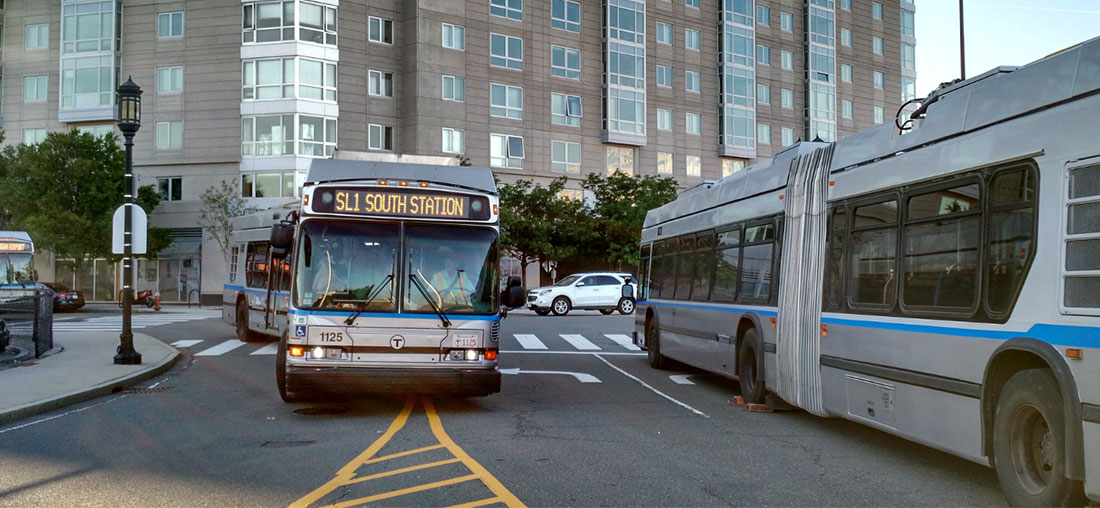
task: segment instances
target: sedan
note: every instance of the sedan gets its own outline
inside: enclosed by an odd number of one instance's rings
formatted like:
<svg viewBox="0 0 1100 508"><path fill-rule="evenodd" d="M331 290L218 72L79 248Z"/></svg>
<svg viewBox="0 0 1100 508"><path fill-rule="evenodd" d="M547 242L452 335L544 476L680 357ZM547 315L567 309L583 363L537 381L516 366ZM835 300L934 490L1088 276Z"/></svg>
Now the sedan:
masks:
<svg viewBox="0 0 1100 508"><path fill-rule="evenodd" d="M45 283L43 284L55 292L53 308L55 312L65 312L78 310L85 305L85 300L81 291L75 291L59 283Z"/></svg>

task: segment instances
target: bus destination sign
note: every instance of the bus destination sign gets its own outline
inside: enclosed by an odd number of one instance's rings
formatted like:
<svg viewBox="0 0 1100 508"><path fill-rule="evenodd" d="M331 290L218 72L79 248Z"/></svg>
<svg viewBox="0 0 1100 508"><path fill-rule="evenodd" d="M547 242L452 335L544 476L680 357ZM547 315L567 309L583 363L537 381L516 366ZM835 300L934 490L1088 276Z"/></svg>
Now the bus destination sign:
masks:
<svg viewBox="0 0 1100 508"><path fill-rule="evenodd" d="M32 251L32 244L31 244L19 239L7 238L0 238L0 252L27 252Z"/></svg>
<svg viewBox="0 0 1100 508"><path fill-rule="evenodd" d="M481 220L489 219L487 198L459 194L413 190L368 188L364 189L342 188L322 188L314 193L313 212L393 217L449 219L462 220L466 219Z"/></svg>

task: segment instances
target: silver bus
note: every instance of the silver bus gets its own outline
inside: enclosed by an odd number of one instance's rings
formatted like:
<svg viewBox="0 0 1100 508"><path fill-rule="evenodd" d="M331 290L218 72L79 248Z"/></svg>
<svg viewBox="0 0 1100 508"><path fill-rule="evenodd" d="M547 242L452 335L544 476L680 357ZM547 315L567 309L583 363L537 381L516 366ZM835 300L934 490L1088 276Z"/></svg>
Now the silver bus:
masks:
<svg viewBox="0 0 1100 508"><path fill-rule="evenodd" d="M1100 39L1096 39L1020 68L1001 68L936 90L914 113L912 125L883 125L832 143L799 143L778 153L772 160L684 192L674 201L647 213L641 239L641 290L636 317L635 342L648 350L650 364L659 369L672 360L737 379L748 402L795 406L817 415L849 419L995 468L1003 491L1012 505L1071 505L1100 500L1100 136Z"/></svg>
<svg viewBox="0 0 1100 508"><path fill-rule="evenodd" d="M34 246L30 236L25 231L0 231L0 288L23 287L34 284L37 279L33 261L34 251Z"/></svg>
<svg viewBox="0 0 1100 508"><path fill-rule="evenodd" d="M224 294L224 320L235 325L242 341L259 334L279 337L276 374L280 396L289 403L313 392L406 392L486 395L499 392L498 350L501 297L499 290L498 201L493 176L488 168L368 161L324 159L311 162L299 203L238 219L232 243L229 275Z"/></svg>

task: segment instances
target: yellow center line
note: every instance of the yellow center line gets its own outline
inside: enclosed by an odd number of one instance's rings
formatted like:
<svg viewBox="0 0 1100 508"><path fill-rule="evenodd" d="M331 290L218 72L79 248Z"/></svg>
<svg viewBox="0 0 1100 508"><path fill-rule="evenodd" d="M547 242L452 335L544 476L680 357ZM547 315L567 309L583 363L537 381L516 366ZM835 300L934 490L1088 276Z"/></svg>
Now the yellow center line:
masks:
<svg viewBox="0 0 1100 508"><path fill-rule="evenodd" d="M332 505L333 508L340 508L359 505L400 496L464 482L479 479L477 473L468 475L416 486L398 490L360 498Z"/></svg>
<svg viewBox="0 0 1100 508"><path fill-rule="evenodd" d="M454 505L447 508L475 508L501 502L503 501L497 497L491 497L493 498L482 499L484 500L475 501L459 505Z"/></svg>
<svg viewBox="0 0 1100 508"><path fill-rule="evenodd" d="M431 399L425 396L422 401L433 433L439 442L446 446L448 450L457 457L462 460L463 464L479 477L484 484L504 503L511 508L517 508L526 506L499 481L482 466L472 458L447 435L443 428L441 420L436 412Z"/></svg>
<svg viewBox="0 0 1100 508"><path fill-rule="evenodd" d="M454 463L461 462L456 458L435 462L407 467L363 477L358 477L349 481L345 485L350 485L376 479L434 467Z"/></svg>
<svg viewBox="0 0 1100 508"><path fill-rule="evenodd" d="M392 459L443 448L445 447L441 444L421 448L379 457L364 461L359 465L365 465L377 463Z"/></svg>

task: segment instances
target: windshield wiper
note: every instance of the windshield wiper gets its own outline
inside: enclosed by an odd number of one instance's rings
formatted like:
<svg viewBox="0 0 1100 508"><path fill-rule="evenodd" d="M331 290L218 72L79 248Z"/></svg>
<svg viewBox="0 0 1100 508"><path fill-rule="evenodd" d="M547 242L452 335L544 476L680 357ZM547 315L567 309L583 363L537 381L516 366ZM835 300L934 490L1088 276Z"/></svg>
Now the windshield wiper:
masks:
<svg viewBox="0 0 1100 508"><path fill-rule="evenodd" d="M415 273L410 273L410 279L414 285L420 292L427 302L440 318L445 328L449 328L451 324L450 320L445 315L442 311L431 298L418 279Z"/></svg>
<svg viewBox="0 0 1100 508"><path fill-rule="evenodd" d="M393 275L391 274L386 276L380 284L368 286L366 293L368 294L364 299L358 302L356 312L351 315L345 320L345 324L352 325L354 321L374 300L386 286L388 282L392 281Z"/></svg>

